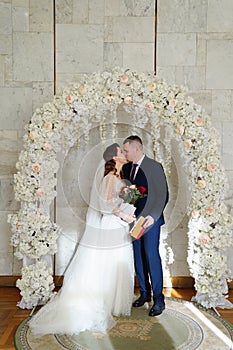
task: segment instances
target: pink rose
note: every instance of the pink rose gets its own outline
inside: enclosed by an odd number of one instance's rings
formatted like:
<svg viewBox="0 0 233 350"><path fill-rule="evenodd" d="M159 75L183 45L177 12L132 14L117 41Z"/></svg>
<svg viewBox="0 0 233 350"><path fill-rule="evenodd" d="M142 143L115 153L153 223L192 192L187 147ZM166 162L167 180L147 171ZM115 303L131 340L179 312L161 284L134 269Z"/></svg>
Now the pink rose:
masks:
<svg viewBox="0 0 233 350"><path fill-rule="evenodd" d="M206 208L206 214L211 215L213 215L215 213L215 209L213 207L210 207Z"/></svg>
<svg viewBox="0 0 233 350"><path fill-rule="evenodd" d="M198 180L198 182L197 183L199 188L202 189L206 187L206 182L203 180Z"/></svg>
<svg viewBox="0 0 233 350"><path fill-rule="evenodd" d="M214 163L209 163L207 166L207 170L210 171L214 171L216 168L216 164Z"/></svg>
<svg viewBox="0 0 233 350"><path fill-rule="evenodd" d="M34 172L39 173L41 168L39 164L37 163L36 163L32 165L32 168Z"/></svg>
<svg viewBox="0 0 233 350"><path fill-rule="evenodd" d="M112 102L112 96L108 95L103 99L104 102L108 104Z"/></svg>
<svg viewBox="0 0 233 350"><path fill-rule="evenodd" d="M200 237L200 241L202 244L206 244L209 243L210 239L210 237L208 235L204 234Z"/></svg>
<svg viewBox="0 0 233 350"><path fill-rule="evenodd" d="M203 123L203 119L201 117L197 117L195 120L195 124L198 126L201 126Z"/></svg>
<svg viewBox="0 0 233 350"><path fill-rule="evenodd" d="M124 98L124 103L127 104L131 104L132 102L132 98L129 96L128 96Z"/></svg>
<svg viewBox="0 0 233 350"><path fill-rule="evenodd" d="M154 109L154 104L151 102L147 102L149 103L146 103L145 107L147 110L151 110Z"/></svg>
<svg viewBox="0 0 233 350"><path fill-rule="evenodd" d="M36 195L40 197L44 196L45 193L43 189L42 188L38 188L36 191Z"/></svg>
<svg viewBox="0 0 233 350"><path fill-rule="evenodd" d="M78 90L81 95L84 95L85 94L87 90L85 86L86 85L81 85Z"/></svg>
<svg viewBox="0 0 233 350"><path fill-rule="evenodd" d="M49 151L53 148L52 147L49 143L45 143L42 148L44 149L42 150Z"/></svg>
<svg viewBox="0 0 233 350"><path fill-rule="evenodd" d="M66 98L66 100L68 103L72 103L74 101L74 97L72 95L68 95Z"/></svg>
<svg viewBox="0 0 233 350"><path fill-rule="evenodd" d="M120 81L123 83L127 83L128 81L128 76L127 75L124 75L120 76Z"/></svg>

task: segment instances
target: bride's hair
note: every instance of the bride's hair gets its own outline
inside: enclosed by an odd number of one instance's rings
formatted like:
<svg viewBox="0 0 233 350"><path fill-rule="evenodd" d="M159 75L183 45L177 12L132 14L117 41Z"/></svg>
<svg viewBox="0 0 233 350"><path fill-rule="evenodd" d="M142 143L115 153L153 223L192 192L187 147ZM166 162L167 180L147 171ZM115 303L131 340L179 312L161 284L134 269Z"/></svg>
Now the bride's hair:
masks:
<svg viewBox="0 0 233 350"><path fill-rule="evenodd" d="M104 174L105 177L108 173L113 172L114 176L116 174L117 170L115 166L116 164L115 159L114 161L113 157L117 156L117 148L121 147L118 145L120 144L115 143L107 147L103 154L103 157L105 161Z"/></svg>

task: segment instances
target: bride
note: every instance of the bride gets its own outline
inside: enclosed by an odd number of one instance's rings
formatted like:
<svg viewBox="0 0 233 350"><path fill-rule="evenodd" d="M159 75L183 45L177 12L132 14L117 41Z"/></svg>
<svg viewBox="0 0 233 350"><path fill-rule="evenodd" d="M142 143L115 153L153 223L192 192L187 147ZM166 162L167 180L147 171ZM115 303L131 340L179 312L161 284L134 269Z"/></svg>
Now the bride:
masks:
<svg viewBox="0 0 233 350"><path fill-rule="evenodd" d="M131 240L129 233L129 224L135 220L133 213L135 208L131 205L123 202L119 195L124 183L121 177L121 167L126 163L126 159L119 145L115 143L105 149L103 156L105 162L104 169L96 172L95 179L93 183L89 207L86 219L86 228L77 250L65 274L63 285L58 294L37 312L29 322L29 326L34 336L41 336L47 334L77 334L86 330L94 332L103 332L113 327L115 323L113 316L130 315L133 296L134 280L133 254Z"/></svg>

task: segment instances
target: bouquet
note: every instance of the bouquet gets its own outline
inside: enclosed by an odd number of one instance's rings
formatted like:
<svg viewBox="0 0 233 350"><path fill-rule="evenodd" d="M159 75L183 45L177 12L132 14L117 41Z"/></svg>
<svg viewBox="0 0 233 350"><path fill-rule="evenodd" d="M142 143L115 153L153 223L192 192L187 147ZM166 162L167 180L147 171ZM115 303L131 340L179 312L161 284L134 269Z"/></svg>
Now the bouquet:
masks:
<svg viewBox="0 0 233 350"><path fill-rule="evenodd" d="M124 202L134 205L137 201L138 199L146 197L146 189L144 186L140 186L132 185L130 186L125 186L122 188L119 196L124 200Z"/></svg>

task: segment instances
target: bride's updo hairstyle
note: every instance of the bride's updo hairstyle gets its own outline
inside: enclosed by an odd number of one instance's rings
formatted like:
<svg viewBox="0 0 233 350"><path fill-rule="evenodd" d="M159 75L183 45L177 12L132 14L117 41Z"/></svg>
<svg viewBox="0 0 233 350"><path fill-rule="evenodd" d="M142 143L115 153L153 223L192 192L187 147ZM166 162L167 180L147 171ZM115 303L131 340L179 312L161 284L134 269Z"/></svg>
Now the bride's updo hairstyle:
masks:
<svg viewBox="0 0 233 350"><path fill-rule="evenodd" d="M116 174L117 170L115 167L116 163L113 157L117 156L117 148L120 147L119 144L115 143L107 147L103 154L103 159L104 157L105 163L104 175L105 177L108 173L113 172L114 176Z"/></svg>

